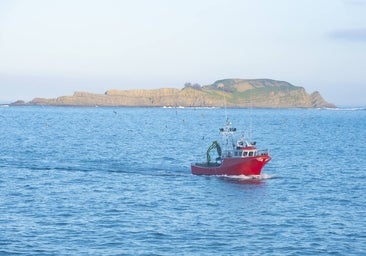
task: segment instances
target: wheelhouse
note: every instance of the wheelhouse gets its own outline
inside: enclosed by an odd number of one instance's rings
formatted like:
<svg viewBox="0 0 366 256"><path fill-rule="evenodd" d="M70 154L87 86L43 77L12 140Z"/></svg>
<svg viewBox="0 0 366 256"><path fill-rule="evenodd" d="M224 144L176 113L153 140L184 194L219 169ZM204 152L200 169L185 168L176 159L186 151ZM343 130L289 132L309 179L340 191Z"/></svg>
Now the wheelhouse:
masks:
<svg viewBox="0 0 366 256"><path fill-rule="evenodd" d="M256 156L257 154L257 149L254 147L239 147L235 150L234 151L234 156L239 157L249 157Z"/></svg>

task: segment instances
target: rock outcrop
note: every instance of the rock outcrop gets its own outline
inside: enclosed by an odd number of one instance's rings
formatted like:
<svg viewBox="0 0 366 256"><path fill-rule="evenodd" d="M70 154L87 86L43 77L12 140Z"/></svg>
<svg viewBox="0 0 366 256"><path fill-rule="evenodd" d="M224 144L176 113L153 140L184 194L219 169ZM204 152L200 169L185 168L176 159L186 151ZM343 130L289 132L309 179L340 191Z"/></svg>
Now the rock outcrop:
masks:
<svg viewBox="0 0 366 256"><path fill-rule="evenodd" d="M225 105L228 107L251 107L274 108L291 108L295 107L306 108L314 108L335 107L335 105L327 102L322 97L319 92L308 94L303 87L295 86L287 82L268 79L224 79L216 82L210 85L203 86L195 85L196 86L187 85L182 89L166 88L150 90L109 90L103 94L98 94L83 92L76 92L71 96L64 96L53 99L36 98L26 104L29 105L77 106L128 106L151 107L171 106L174 107L180 106L189 107L221 107Z"/></svg>

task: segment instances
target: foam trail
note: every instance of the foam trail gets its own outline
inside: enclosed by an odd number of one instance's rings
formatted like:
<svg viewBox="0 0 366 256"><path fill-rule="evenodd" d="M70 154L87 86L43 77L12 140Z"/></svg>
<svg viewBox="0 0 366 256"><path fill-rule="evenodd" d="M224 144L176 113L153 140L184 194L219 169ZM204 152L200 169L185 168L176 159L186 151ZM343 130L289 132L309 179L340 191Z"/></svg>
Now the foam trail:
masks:
<svg viewBox="0 0 366 256"><path fill-rule="evenodd" d="M218 177L223 177L232 179L245 180L263 180L270 179L274 177L274 175L271 175L269 174L264 173L260 175L253 175L249 176L243 175L218 175Z"/></svg>

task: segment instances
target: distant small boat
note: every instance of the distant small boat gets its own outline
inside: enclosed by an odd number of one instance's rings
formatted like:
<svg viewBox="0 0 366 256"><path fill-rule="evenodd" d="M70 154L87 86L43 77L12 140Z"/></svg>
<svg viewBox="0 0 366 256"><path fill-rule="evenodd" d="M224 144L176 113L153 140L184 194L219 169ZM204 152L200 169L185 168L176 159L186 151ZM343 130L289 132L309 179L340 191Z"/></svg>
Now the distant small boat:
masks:
<svg viewBox="0 0 366 256"><path fill-rule="evenodd" d="M222 175L235 176L239 175L252 176L260 176L262 169L271 159L268 150L257 150L255 142L249 142L242 137L235 141L234 136L235 136L236 128L231 127L231 122L227 119L225 127L220 129L220 133L222 136L225 143L225 149L222 151L220 144L215 140L208 149L206 155L208 161L201 163L191 163L191 170L193 175ZM210 154L213 149L217 149L218 158L212 163Z"/></svg>

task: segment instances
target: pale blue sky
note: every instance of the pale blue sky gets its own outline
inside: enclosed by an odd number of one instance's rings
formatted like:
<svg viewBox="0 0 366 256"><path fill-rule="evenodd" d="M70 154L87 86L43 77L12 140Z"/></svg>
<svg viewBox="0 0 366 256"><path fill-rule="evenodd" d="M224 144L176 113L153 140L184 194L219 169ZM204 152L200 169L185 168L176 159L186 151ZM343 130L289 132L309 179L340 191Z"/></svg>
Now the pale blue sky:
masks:
<svg viewBox="0 0 366 256"><path fill-rule="evenodd" d="M88 0L34 0L30 1L0 0L0 101L30 100L36 97L54 97L71 94L77 90L102 93L109 89L153 88L168 87L182 88L186 81L206 85L223 78L267 78L283 80L304 88L310 93L317 90L329 101L342 106L366 106L366 0L200 0L173 1L169 0L98 1Z"/></svg>

